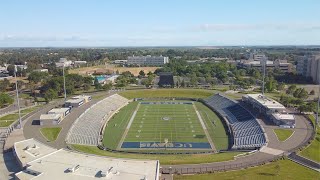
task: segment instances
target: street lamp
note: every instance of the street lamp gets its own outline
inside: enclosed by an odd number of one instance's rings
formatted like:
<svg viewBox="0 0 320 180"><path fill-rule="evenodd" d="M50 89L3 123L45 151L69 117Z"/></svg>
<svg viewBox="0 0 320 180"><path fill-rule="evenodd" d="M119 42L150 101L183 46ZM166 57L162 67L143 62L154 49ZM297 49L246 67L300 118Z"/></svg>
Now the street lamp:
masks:
<svg viewBox="0 0 320 180"><path fill-rule="evenodd" d="M266 62L267 60L265 56L262 60L263 62L263 78L262 91L262 95L264 95L265 87L265 76L266 66Z"/></svg>
<svg viewBox="0 0 320 180"><path fill-rule="evenodd" d="M20 129L22 129L22 122L21 117L20 106L19 97L18 86L17 75L16 77L17 71L17 67L15 64L14 69L15 82L16 80L15 84L16 88L16 95L17 101L18 111L19 119Z"/></svg>
<svg viewBox="0 0 320 180"><path fill-rule="evenodd" d="M65 76L65 65L63 62L63 73L64 87L64 102L66 102L66 89Z"/></svg>
<svg viewBox="0 0 320 180"><path fill-rule="evenodd" d="M319 113L320 99L320 82L319 84L318 99L317 107L316 111L317 109L316 114L316 129L319 124Z"/></svg>

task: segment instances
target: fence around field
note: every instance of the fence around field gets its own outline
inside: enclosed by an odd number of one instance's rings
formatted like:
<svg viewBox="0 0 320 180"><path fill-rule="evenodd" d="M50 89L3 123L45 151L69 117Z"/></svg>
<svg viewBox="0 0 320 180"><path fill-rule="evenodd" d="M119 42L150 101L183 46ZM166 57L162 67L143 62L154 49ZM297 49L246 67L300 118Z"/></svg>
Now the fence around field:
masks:
<svg viewBox="0 0 320 180"><path fill-rule="evenodd" d="M227 162L225 165L205 164L201 164L197 165L194 167L184 167L178 168L174 167L164 168L160 167L160 173L165 174L199 174L208 173L221 172L225 171L236 170L251 167L263 165L267 163L281 159L285 155L279 155L281 156L277 156L260 161L251 162L228 164Z"/></svg>

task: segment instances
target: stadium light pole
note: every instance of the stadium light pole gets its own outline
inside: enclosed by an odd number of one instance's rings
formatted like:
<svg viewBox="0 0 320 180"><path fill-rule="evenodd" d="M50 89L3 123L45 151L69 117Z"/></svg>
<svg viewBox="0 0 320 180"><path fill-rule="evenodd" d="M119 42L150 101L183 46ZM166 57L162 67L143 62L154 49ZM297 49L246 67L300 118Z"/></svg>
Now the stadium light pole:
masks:
<svg viewBox="0 0 320 180"><path fill-rule="evenodd" d="M263 78L262 91L262 95L264 95L265 87L265 78L266 64L266 57L265 57L261 60L263 60Z"/></svg>
<svg viewBox="0 0 320 180"><path fill-rule="evenodd" d="M16 83L15 81L16 92L16 96L17 100L18 111L19 119L20 129L22 129L22 127L21 114L20 107L19 94L18 90L18 86L17 75L16 76L17 72L17 67L15 64L14 69L14 73Z"/></svg>
<svg viewBox="0 0 320 180"><path fill-rule="evenodd" d="M318 99L317 107L316 118L316 129L319 124L319 113L320 99L320 82L319 84Z"/></svg>
<svg viewBox="0 0 320 180"><path fill-rule="evenodd" d="M64 88L64 104L66 101L66 88L65 75L65 64L63 64L63 74Z"/></svg>

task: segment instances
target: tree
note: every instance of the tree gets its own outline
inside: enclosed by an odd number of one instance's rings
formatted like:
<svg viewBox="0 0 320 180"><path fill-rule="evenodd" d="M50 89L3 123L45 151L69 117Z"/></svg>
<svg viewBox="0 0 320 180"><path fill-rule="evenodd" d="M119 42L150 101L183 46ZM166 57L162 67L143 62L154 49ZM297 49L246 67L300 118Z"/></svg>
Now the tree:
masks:
<svg viewBox="0 0 320 180"><path fill-rule="evenodd" d="M299 88L295 90L293 94L294 97L302 99L307 99L308 97L309 96L307 91L303 88Z"/></svg>
<svg viewBox="0 0 320 180"><path fill-rule="evenodd" d="M6 90L10 85L10 81L6 78L2 81L0 81L0 91L5 92L3 91L7 91Z"/></svg>
<svg viewBox="0 0 320 180"><path fill-rule="evenodd" d="M297 86L295 85L290 85L288 89L287 90L287 94L293 94L297 88Z"/></svg>
<svg viewBox="0 0 320 180"><path fill-rule="evenodd" d="M10 76L14 76L15 66L14 65L10 65L7 67L7 71L8 71Z"/></svg>
<svg viewBox="0 0 320 180"><path fill-rule="evenodd" d="M13 97L12 99L8 94L4 93L0 93L0 106L1 108L8 105L13 103L14 99L13 101Z"/></svg>
<svg viewBox="0 0 320 180"><path fill-rule="evenodd" d="M285 84L283 83L279 83L277 86L277 90L280 91L284 90L285 86Z"/></svg>
<svg viewBox="0 0 320 180"><path fill-rule="evenodd" d="M315 91L313 90L311 90L310 93L310 95L315 95Z"/></svg>
<svg viewBox="0 0 320 180"><path fill-rule="evenodd" d="M94 83L95 89L98 90L102 89L102 86L99 82L97 78L95 78Z"/></svg>
<svg viewBox="0 0 320 180"><path fill-rule="evenodd" d="M40 82L44 79L48 77L48 73L44 72L40 72L34 71L35 72L31 72L28 77L28 80L31 82L37 83L36 84Z"/></svg>
<svg viewBox="0 0 320 180"><path fill-rule="evenodd" d="M102 89L108 91L109 89L110 91L112 87L112 83L109 83L104 85L103 84Z"/></svg>
<svg viewBox="0 0 320 180"><path fill-rule="evenodd" d="M141 77L144 77L145 75L144 71L142 69L139 73L140 78Z"/></svg>
<svg viewBox="0 0 320 180"><path fill-rule="evenodd" d="M90 84L84 84L83 87L84 91L89 91L91 86Z"/></svg>
<svg viewBox="0 0 320 180"><path fill-rule="evenodd" d="M58 98L58 92L57 91L53 89L49 89L49 90L45 92L44 97L47 103L52 100L56 98Z"/></svg>

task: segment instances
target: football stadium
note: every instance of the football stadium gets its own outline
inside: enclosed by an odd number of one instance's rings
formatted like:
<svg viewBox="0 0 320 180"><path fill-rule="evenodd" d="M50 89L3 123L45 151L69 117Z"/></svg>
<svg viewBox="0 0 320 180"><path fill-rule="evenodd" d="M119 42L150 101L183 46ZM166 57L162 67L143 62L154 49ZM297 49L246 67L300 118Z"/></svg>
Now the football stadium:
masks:
<svg viewBox="0 0 320 180"><path fill-rule="evenodd" d="M112 91L95 96L77 96L72 99L83 98L83 104L75 107L57 124L47 125L51 123L35 125L31 122L24 125L24 140L14 143L14 154L20 166L23 170L15 175L16 179L30 179L41 176L46 177L88 179L102 178L107 177L117 179L129 178L152 179L160 179L172 174L184 174L207 173L240 169L257 166L283 158L288 153L292 153L294 149L306 144L310 140L309 125L302 120L297 118L294 122L296 129L289 139L281 144L274 139L273 131L264 123L272 121L263 115L263 122L258 114L260 109L254 107L252 103L268 101L272 106L276 102L263 96L243 95L242 98L253 97L260 98L253 101L241 100L241 95L236 100L228 94L212 90L186 89L145 89L141 90ZM63 128L54 143L43 138L43 132L39 136L35 133L40 130L42 126L47 128L59 126ZM52 174L50 169L56 165L55 172ZM41 114L36 114L30 119L36 119ZM275 107L266 106L266 112ZM133 163L135 168L129 168ZM66 112L62 107L61 111Z"/></svg>

